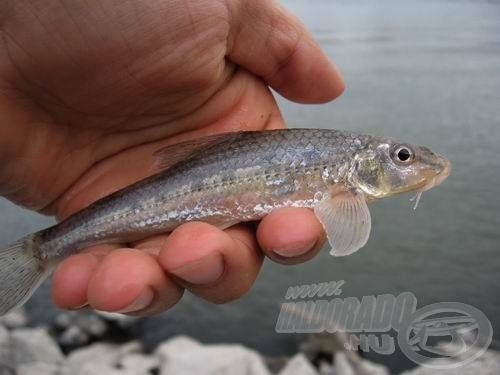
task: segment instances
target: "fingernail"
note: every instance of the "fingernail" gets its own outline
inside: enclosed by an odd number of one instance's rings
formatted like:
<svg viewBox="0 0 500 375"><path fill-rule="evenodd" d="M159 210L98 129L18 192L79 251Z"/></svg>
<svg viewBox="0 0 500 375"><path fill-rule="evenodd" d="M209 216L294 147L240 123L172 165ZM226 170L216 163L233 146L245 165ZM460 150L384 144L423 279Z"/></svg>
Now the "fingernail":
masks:
<svg viewBox="0 0 500 375"><path fill-rule="evenodd" d="M77 310L82 309L88 306L89 305L88 302L86 302L81 305L74 307L71 308L71 310Z"/></svg>
<svg viewBox="0 0 500 375"><path fill-rule="evenodd" d="M196 284L201 285L214 283L216 281L221 277L224 271L224 263L222 255L219 253L215 253L206 256L198 260L194 261L170 271L174 275L192 284Z"/></svg>
<svg viewBox="0 0 500 375"><path fill-rule="evenodd" d="M285 257L296 257L304 254L308 252L313 249L317 242L317 239L315 239L310 241L296 242L287 246L277 249L272 250L280 256Z"/></svg>
<svg viewBox="0 0 500 375"><path fill-rule="evenodd" d="M129 305L122 309L116 312L121 313L128 313L142 310L149 306L152 302L154 298L154 294L152 290L150 288L146 288L136 299L136 300Z"/></svg>

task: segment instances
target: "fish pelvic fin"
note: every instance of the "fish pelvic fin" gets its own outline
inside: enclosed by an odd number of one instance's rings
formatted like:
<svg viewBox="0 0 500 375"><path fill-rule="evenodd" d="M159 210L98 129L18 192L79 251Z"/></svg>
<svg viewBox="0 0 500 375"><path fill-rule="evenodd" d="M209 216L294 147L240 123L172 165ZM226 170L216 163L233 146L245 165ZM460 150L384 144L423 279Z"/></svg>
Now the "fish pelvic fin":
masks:
<svg viewBox="0 0 500 375"><path fill-rule="evenodd" d="M42 260L38 254L36 235L29 235L10 245L5 248L0 249L0 316L4 315L10 311L24 304L50 273L53 267L53 263L46 260Z"/></svg>
<svg viewBox="0 0 500 375"><path fill-rule="evenodd" d="M337 194L332 197L326 197L314 208L314 212L325 229L330 244L332 248L330 254L334 256L344 256L352 254L361 248L367 243L371 230L371 216L364 195L360 193L346 191Z"/></svg>

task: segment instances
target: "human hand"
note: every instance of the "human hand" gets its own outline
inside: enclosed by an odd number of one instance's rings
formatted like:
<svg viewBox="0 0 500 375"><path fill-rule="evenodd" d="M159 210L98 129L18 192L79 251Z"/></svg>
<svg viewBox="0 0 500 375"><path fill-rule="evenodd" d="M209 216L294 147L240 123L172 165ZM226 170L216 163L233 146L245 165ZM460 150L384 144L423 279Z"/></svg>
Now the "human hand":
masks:
<svg viewBox="0 0 500 375"><path fill-rule="evenodd" d="M302 103L327 102L342 93L343 83L339 74L302 25L276 2L266 0L184 1L44 1L17 0L4 2L0 10L0 194L17 203L63 219L93 202L152 173L153 152L165 145L218 132L282 128L284 123L268 85L287 98ZM168 309L180 299L184 288L205 299L220 303L238 298L252 286L261 265L263 254L282 263L298 263L314 256L323 243L323 229L311 211L304 209L282 209L267 216L257 226L241 224L223 231L203 223L187 223L171 233L130 244L109 244L91 248L62 262L54 274L53 294L56 305L74 310L88 303L95 309L147 315Z"/></svg>

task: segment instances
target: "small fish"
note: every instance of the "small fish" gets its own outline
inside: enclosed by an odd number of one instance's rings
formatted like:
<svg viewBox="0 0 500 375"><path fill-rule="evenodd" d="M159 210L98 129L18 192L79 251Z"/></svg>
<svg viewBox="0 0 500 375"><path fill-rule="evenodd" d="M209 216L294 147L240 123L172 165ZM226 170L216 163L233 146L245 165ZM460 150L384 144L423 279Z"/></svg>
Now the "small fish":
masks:
<svg viewBox="0 0 500 375"><path fill-rule="evenodd" d="M336 130L314 129L278 130L228 133L211 136L166 147L156 152L157 173L98 201L56 225L25 237L0 251L0 316L25 302L59 261L87 247L110 242L132 242L159 233L168 232L189 221L203 221L221 228L226 228L240 222L257 220L279 207L311 207L326 230L332 255L344 256L352 253L364 246L370 235L371 220L367 202L409 191L422 192L440 184L450 174L450 161L426 148L384 138Z"/></svg>

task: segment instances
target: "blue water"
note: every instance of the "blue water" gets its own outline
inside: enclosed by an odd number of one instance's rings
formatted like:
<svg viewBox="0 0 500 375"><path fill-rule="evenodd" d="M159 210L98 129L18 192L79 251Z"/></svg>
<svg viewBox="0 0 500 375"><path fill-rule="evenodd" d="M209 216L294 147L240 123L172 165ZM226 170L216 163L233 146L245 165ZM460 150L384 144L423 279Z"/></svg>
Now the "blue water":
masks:
<svg viewBox="0 0 500 375"><path fill-rule="evenodd" d="M314 106L298 105L279 99L283 114L290 126L342 128L395 137L410 142L424 144L450 158L453 163L453 174L441 187L424 194L418 210L413 211L407 197L403 196L378 203L372 207L373 232L367 247L342 261L332 258L326 250L307 264L289 267L266 263L256 284L250 293L238 301L224 306L211 305L188 295L180 304L168 312L141 322L139 333L151 346L175 333L186 333L206 342L241 342L270 354L292 353L304 336L296 334L278 334L273 330L288 286L345 279L342 296L365 296L410 291L417 296L419 307L435 302L454 301L470 304L481 310L492 322L495 340L500 340L500 145L500 1L367 1L289 0L284 2L312 31L322 46L337 63L345 77L347 89L342 97L330 104ZM0 242L7 243L27 232L47 226L50 220L0 201ZM53 315L48 289L44 288L30 301L29 310L46 320ZM395 370L412 366L400 353L389 356L368 355L371 359L388 364Z"/></svg>

